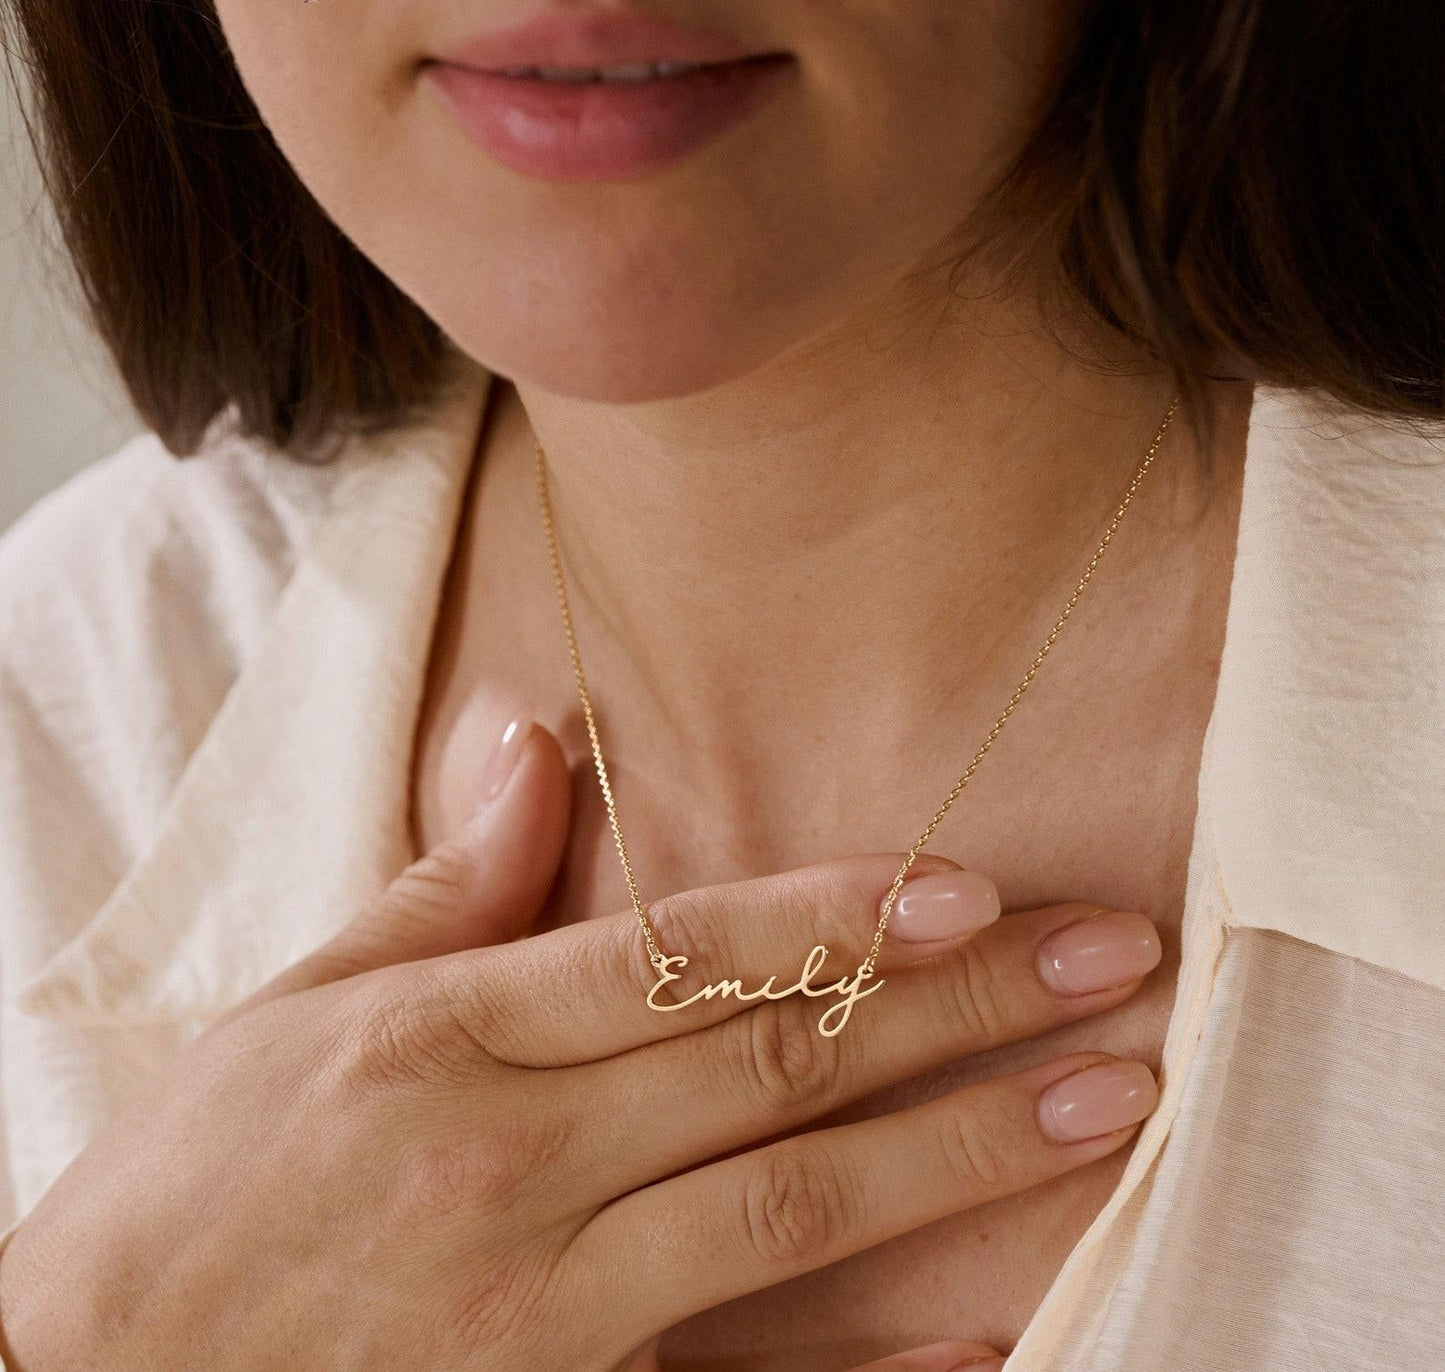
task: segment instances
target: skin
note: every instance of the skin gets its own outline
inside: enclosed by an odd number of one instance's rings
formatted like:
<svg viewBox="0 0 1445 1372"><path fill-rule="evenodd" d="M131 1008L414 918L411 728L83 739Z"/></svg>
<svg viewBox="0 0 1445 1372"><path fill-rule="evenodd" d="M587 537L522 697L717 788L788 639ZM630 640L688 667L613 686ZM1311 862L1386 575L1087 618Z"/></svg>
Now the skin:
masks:
<svg viewBox="0 0 1445 1372"><path fill-rule="evenodd" d="M95 1144L17 1233L0 1271L0 1309L19 1368L86 1364L95 1330L124 1319L137 1365L252 1366L296 1348L303 1366L344 1365L344 1352L423 1365L729 1368L948 1367L1012 1343L1117 1179L1131 1130L1072 1151L1042 1144L1027 1104L1044 1079L1109 1054L1156 1063L1172 1001L1194 786L1224 622L1249 385L1215 383L1221 439L1207 480L1180 424L1039 683L930 847L997 879L1009 916L965 946L992 957L989 1002L960 1017L938 1008L969 974L965 955L928 960L855 1009L810 1104L735 1102L669 1153L657 1117L697 1113L679 1097L700 1066L746 1082L731 1060L773 1016L815 1042L813 1002L706 1002L698 1018L642 1012L658 1042L618 1050L608 1037L637 1022L646 972L577 708L536 514L531 439L545 443L579 631L632 859L648 899L812 868L851 948L872 928L855 855L888 851L880 894L1002 707L1060 609L1171 399L1168 378L1068 309L1048 312L1055 332L1128 365L1093 371L1041 328L1036 282L1007 292L980 262L949 292L950 237L1019 143L1072 37L1076 6L1039 0L714 0L667 11L798 57L793 84L743 127L659 173L611 184L548 186L499 167L461 134L418 69L425 55L532 10L517 2L218 0L218 13L245 82L282 149L323 207L495 382L445 591L418 738L413 817L420 851L444 851L476 804L478 762L520 702L538 718L510 831L444 859L447 881L406 881L343 944L199 1044L144 1111ZM994 1185L912 1169L908 1196L876 1196L872 1229L816 1215L817 1232L848 1235L759 1267L757 1243L728 1250L719 1274L648 1265L683 1213L722 1227L741 1172L674 1211L618 1200L690 1159L758 1168L761 1141L833 1126L881 1160L921 1155L935 1103L1018 1159ZM1080 999L1040 998L1031 950L1049 922L1078 917L1083 902L1148 913L1164 943L1155 977ZM791 974L817 939L783 885L737 887L726 903L750 985ZM61 1266L92 1317L67 1331L42 1292ZM599 1135L571 1127L619 1100L651 1101L654 1112ZM295 1142L293 1155L249 1148L248 1097ZM575 955L597 970L558 1026L557 967ZM548 1053L544 1113L507 1062ZM664 944L673 953L709 936L692 898ZM349 1079L317 1066L358 1025ZM277 1079L313 1086L282 1120L272 1114ZM358 1101L370 1129L338 1130L337 1101ZM395 1004L420 1007L417 1043L396 1030ZM136 1296L135 1272L167 1274L170 1292ZM680 1251L718 1251L722 1228L702 1229ZM399 1179L356 1204L356 1175ZM352 1206L340 1252L329 1216ZM353 1285L361 1253L375 1286Z"/></svg>

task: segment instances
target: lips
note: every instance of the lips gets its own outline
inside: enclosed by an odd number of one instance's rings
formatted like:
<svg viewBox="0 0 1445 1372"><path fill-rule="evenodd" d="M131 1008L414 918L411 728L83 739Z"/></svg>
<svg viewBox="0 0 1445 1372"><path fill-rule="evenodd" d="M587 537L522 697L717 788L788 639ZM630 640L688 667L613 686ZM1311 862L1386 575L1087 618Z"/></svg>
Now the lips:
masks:
<svg viewBox="0 0 1445 1372"><path fill-rule="evenodd" d="M707 66L687 73L635 82L574 82L510 76L435 63L427 72L463 130L500 163L524 175L545 181L603 181L648 174L678 160L742 122L784 84L795 70L790 58L759 58Z"/></svg>

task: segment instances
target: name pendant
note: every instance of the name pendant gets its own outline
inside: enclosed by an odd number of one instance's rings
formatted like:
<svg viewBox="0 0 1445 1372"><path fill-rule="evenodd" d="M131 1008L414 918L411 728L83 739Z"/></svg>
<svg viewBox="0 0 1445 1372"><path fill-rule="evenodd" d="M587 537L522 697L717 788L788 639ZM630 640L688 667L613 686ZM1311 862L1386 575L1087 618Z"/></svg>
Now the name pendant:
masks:
<svg viewBox="0 0 1445 1372"><path fill-rule="evenodd" d="M650 1009L665 1013L683 1010L702 1000L731 997L743 1003L762 999L782 1000L798 993L809 997L840 996L841 1000L826 1010L818 1020L818 1029L826 1037L836 1036L849 1020L854 1004L884 986L884 979L871 980L873 973L863 963L853 974L826 985L813 985L812 981L829 954L826 946L818 944L807 954L800 977L791 985L780 989L775 986L776 976L771 976L756 990L744 991L740 978L727 978L706 985L684 999L661 1002L656 997L668 985L681 979L681 969L688 965L689 959L681 955L661 955L650 960L659 977L645 998Z"/></svg>

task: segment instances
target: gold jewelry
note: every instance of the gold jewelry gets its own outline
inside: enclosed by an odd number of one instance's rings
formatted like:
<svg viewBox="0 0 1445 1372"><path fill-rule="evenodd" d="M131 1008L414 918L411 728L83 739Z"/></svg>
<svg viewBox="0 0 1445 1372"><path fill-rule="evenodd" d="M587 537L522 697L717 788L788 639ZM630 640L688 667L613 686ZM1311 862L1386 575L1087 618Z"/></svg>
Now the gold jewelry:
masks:
<svg viewBox="0 0 1445 1372"><path fill-rule="evenodd" d="M536 472L542 517L569 649L602 792L635 911L642 928L649 960L659 977L645 999L652 1009L663 1012L679 1011L703 999L731 996L737 1000L780 999L799 993L812 997L837 995L843 998L822 1014L817 1027L826 1036L836 1035L849 1019L854 1003L885 985L882 978L865 988L863 984L871 979L894 902L910 867L955 799L961 793L1020 702L1086 588L1151 465L1181 399L1176 395L1081 577L1030 666L968 766L908 854L883 903L869 951L852 976L819 986L811 983L829 953L825 945L816 945L806 958L798 981L779 991L772 975L757 989L746 993L737 977L710 983L683 999L658 1002L658 991L680 979L688 958L663 954L641 900L617 815L617 809L607 775L572 620L556 537L542 445L535 438Z"/></svg>

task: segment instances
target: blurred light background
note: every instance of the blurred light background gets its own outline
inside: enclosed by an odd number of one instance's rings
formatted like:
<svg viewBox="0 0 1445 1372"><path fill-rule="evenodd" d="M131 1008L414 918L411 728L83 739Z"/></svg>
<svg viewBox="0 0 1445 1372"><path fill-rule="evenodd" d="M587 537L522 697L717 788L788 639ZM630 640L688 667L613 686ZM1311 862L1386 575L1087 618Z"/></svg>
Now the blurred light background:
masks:
<svg viewBox="0 0 1445 1372"><path fill-rule="evenodd" d="M0 530L7 528L26 508L83 466L112 450L141 428L110 367L107 355L84 322L78 290L64 258L48 200L43 196L13 81L0 54L0 83L5 89L0 121ZM16 58L14 76L22 76Z"/></svg>

